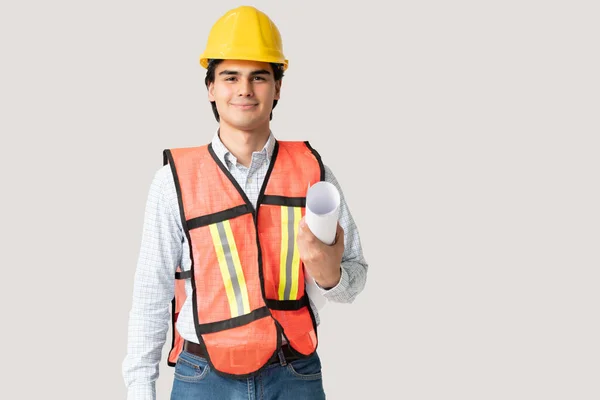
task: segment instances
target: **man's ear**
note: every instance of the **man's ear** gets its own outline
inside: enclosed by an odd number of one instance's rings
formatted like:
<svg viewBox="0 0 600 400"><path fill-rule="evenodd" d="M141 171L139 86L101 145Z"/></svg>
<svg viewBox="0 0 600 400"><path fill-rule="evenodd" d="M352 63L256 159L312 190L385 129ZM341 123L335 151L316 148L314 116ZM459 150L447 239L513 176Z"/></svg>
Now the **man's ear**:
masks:
<svg viewBox="0 0 600 400"><path fill-rule="evenodd" d="M277 100L281 99L280 98L280 93L282 84L282 80L278 80L280 81L276 81L275 90L275 95L274 99Z"/></svg>
<svg viewBox="0 0 600 400"><path fill-rule="evenodd" d="M208 98L210 102L211 102L215 101L214 94L214 82L210 82L208 86Z"/></svg>

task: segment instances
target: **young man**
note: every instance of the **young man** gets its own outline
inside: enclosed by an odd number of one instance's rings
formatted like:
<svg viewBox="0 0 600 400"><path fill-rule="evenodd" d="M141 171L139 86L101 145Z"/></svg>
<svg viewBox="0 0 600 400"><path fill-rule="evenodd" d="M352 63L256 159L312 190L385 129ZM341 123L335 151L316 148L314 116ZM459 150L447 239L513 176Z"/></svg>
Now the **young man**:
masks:
<svg viewBox="0 0 600 400"><path fill-rule="evenodd" d="M368 266L363 256L358 232L339 185L331 171L307 142L277 141L269 128L272 112L279 99L283 74L289 63L283 55L279 31L267 15L252 7L243 6L230 11L213 25L200 65L207 68L206 82L209 98L219 127L210 144L198 147L164 150L164 165L155 175L147 201L141 250L135 276L133 303L130 315L127 355L123 363L123 373L128 390L128 399L154 400L158 368L170 321L174 334L168 361L175 369L171 399L325 399L317 350L318 310L306 294L304 284L305 271L311 276L330 302L351 303L364 288ZM334 244L328 245L318 240L307 227L303 218L308 184L323 180L333 183L341 193L340 221Z"/></svg>

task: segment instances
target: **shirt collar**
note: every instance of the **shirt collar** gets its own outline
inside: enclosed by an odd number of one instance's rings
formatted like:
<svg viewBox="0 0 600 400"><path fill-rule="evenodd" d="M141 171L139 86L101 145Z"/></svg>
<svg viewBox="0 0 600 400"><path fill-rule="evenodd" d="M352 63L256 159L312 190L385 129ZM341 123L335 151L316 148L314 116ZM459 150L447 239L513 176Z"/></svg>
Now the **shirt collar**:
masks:
<svg viewBox="0 0 600 400"><path fill-rule="evenodd" d="M237 161L237 159L221 141L219 135L218 129L211 142L213 150L223 165L227 165L226 160L235 165ZM270 163L275 146L276 140L272 132L270 132L268 139L261 151L253 153L261 154L266 157L266 161Z"/></svg>

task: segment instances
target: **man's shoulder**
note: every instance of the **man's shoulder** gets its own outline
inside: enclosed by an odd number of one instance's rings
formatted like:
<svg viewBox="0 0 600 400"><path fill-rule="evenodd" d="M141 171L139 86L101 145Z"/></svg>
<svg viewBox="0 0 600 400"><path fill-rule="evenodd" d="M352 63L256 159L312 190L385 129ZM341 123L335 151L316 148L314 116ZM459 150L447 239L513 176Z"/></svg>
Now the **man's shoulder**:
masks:
<svg viewBox="0 0 600 400"><path fill-rule="evenodd" d="M171 167L169 164L165 164L156 170L155 175L155 179L161 182L165 182L169 180L172 180L172 176Z"/></svg>
<svg viewBox="0 0 600 400"><path fill-rule="evenodd" d="M156 170L153 177L152 186L162 192L167 188L173 185L174 181L170 166L169 164L165 164Z"/></svg>

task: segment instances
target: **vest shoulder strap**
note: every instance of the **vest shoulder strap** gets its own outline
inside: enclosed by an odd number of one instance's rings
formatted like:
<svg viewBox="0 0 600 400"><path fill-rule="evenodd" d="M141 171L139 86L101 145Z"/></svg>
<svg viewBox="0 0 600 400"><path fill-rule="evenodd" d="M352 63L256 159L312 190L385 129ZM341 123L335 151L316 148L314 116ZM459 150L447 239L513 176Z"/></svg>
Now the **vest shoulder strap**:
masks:
<svg viewBox="0 0 600 400"><path fill-rule="evenodd" d="M188 147L165 149L163 151L163 166L166 165L176 157L183 160L187 163L195 159L199 159L208 155L208 145L203 145L201 146Z"/></svg>

